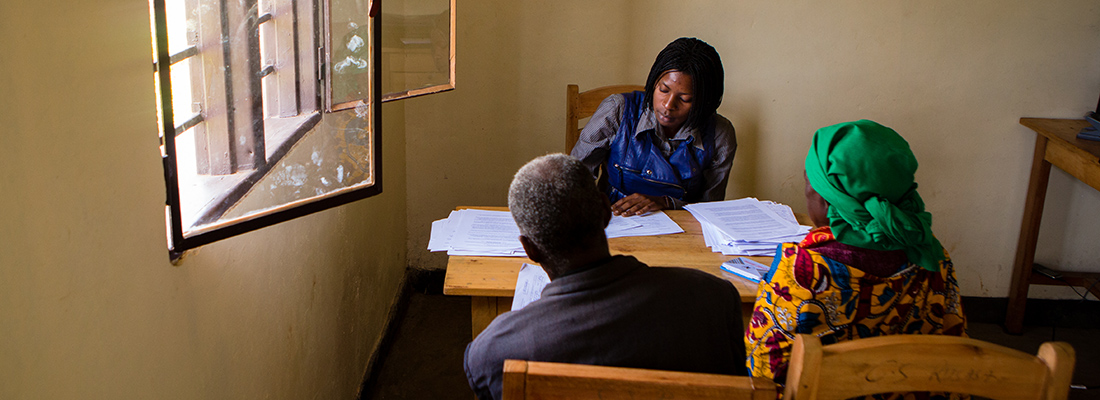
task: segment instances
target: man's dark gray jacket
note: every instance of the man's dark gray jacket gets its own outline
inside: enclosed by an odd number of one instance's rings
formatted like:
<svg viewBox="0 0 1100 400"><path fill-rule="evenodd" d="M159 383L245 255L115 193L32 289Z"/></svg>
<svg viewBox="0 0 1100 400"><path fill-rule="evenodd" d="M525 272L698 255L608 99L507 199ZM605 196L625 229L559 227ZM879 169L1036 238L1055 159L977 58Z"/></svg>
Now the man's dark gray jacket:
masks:
<svg viewBox="0 0 1100 400"><path fill-rule="evenodd" d="M557 278L547 285L539 299L520 310L499 315L466 349L464 367L471 387L481 400L501 399L503 361L513 359L739 375L746 375L740 295L731 283L701 271L682 268L651 268L629 256L616 256L597 266Z"/></svg>

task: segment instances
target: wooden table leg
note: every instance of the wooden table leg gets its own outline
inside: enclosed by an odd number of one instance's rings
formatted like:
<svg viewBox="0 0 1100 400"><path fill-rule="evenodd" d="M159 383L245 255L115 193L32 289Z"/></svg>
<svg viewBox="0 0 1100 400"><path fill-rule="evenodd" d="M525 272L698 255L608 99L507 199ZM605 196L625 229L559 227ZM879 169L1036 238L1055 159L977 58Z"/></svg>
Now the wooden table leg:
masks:
<svg viewBox="0 0 1100 400"><path fill-rule="evenodd" d="M1009 299L1005 325L1006 332L1016 334L1021 333L1032 268L1048 183L1051 164L1045 160L1045 156L1048 140L1044 135L1037 135L1027 194L1013 269L1013 273L1009 290Z"/></svg>
<svg viewBox="0 0 1100 400"><path fill-rule="evenodd" d="M472 338L476 338L497 316L511 310L512 297L496 297L472 296L471 302Z"/></svg>
<svg viewBox="0 0 1100 400"><path fill-rule="evenodd" d="M479 333L485 329L488 325L497 315L496 308L496 298L490 297L475 296L471 298L472 337L476 338Z"/></svg>

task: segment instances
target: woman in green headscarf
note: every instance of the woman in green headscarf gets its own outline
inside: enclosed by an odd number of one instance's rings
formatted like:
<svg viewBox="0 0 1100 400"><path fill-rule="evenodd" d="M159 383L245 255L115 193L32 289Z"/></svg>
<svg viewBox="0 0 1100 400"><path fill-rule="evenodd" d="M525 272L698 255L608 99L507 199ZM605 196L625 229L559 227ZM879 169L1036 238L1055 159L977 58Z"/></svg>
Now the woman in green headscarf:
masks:
<svg viewBox="0 0 1100 400"><path fill-rule="evenodd" d="M809 214L816 227L801 242L779 245L774 263L760 285L750 324L745 336L750 374L785 382L791 344L796 333L811 333L821 338L823 344L859 338L893 334L936 334L965 335L965 321L952 263L931 229L931 215L925 211L913 177L918 164L906 141L893 130L868 119L825 127L816 132L805 162L806 194Z"/></svg>

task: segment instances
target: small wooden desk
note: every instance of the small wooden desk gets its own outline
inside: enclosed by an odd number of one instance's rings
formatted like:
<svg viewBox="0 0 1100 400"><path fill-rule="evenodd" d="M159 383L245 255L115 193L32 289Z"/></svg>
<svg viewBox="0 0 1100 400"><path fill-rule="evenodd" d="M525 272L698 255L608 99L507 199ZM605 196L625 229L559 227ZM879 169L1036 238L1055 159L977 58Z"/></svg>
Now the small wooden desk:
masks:
<svg viewBox="0 0 1100 400"><path fill-rule="evenodd" d="M744 318L750 316L758 285L719 268L721 263L734 257L712 252L704 243L700 224L689 212L682 210L665 210L666 214L684 229L684 233L670 235L610 238L609 245L612 254L630 255L653 267L675 266L700 270L728 280L733 283L741 296ZM534 263L527 258L513 257L454 256L449 258L443 291L445 295L471 296L472 333L475 338L498 315L510 310L519 269L522 263ZM773 257L749 257L769 266ZM808 216L796 214L801 224L808 224ZM483 209L506 211L505 207L477 207Z"/></svg>
<svg viewBox="0 0 1100 400"><path fill-rule="evenodd" d="M1076 134L1089 124L1085 120L1021 118L1020 123L1035 131L1037 135L1029 184L1010 286L1009 301L1005 324L1006 331L1017 334L1022 331L1025 307L1030 285L1063 285L1088 287L1095 296L1100 297L1100 287L1090 285L1100 278L1100 273L1061 272L1062 278L1058 280L1049 278L1033 271L1034 258L1051 165L1055 165L1095 189L1100 190L1100 142L1096 142L1076 139Z"/></svg>

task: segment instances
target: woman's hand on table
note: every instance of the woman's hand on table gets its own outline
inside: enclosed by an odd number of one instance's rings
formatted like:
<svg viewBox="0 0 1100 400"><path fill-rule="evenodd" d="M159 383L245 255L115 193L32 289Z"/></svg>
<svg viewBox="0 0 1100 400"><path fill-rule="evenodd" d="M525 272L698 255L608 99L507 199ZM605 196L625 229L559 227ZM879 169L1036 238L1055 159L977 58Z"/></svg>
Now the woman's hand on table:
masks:
<svg viewBox="0 0 1100 400"><path fill-rule="evenodd" d="M634 193L619 200L612 205L611 209L614 215L626 216L626 217L645 214L661 210L667 208L667 200L662 196L650 196L638 193Z"/></svg>

